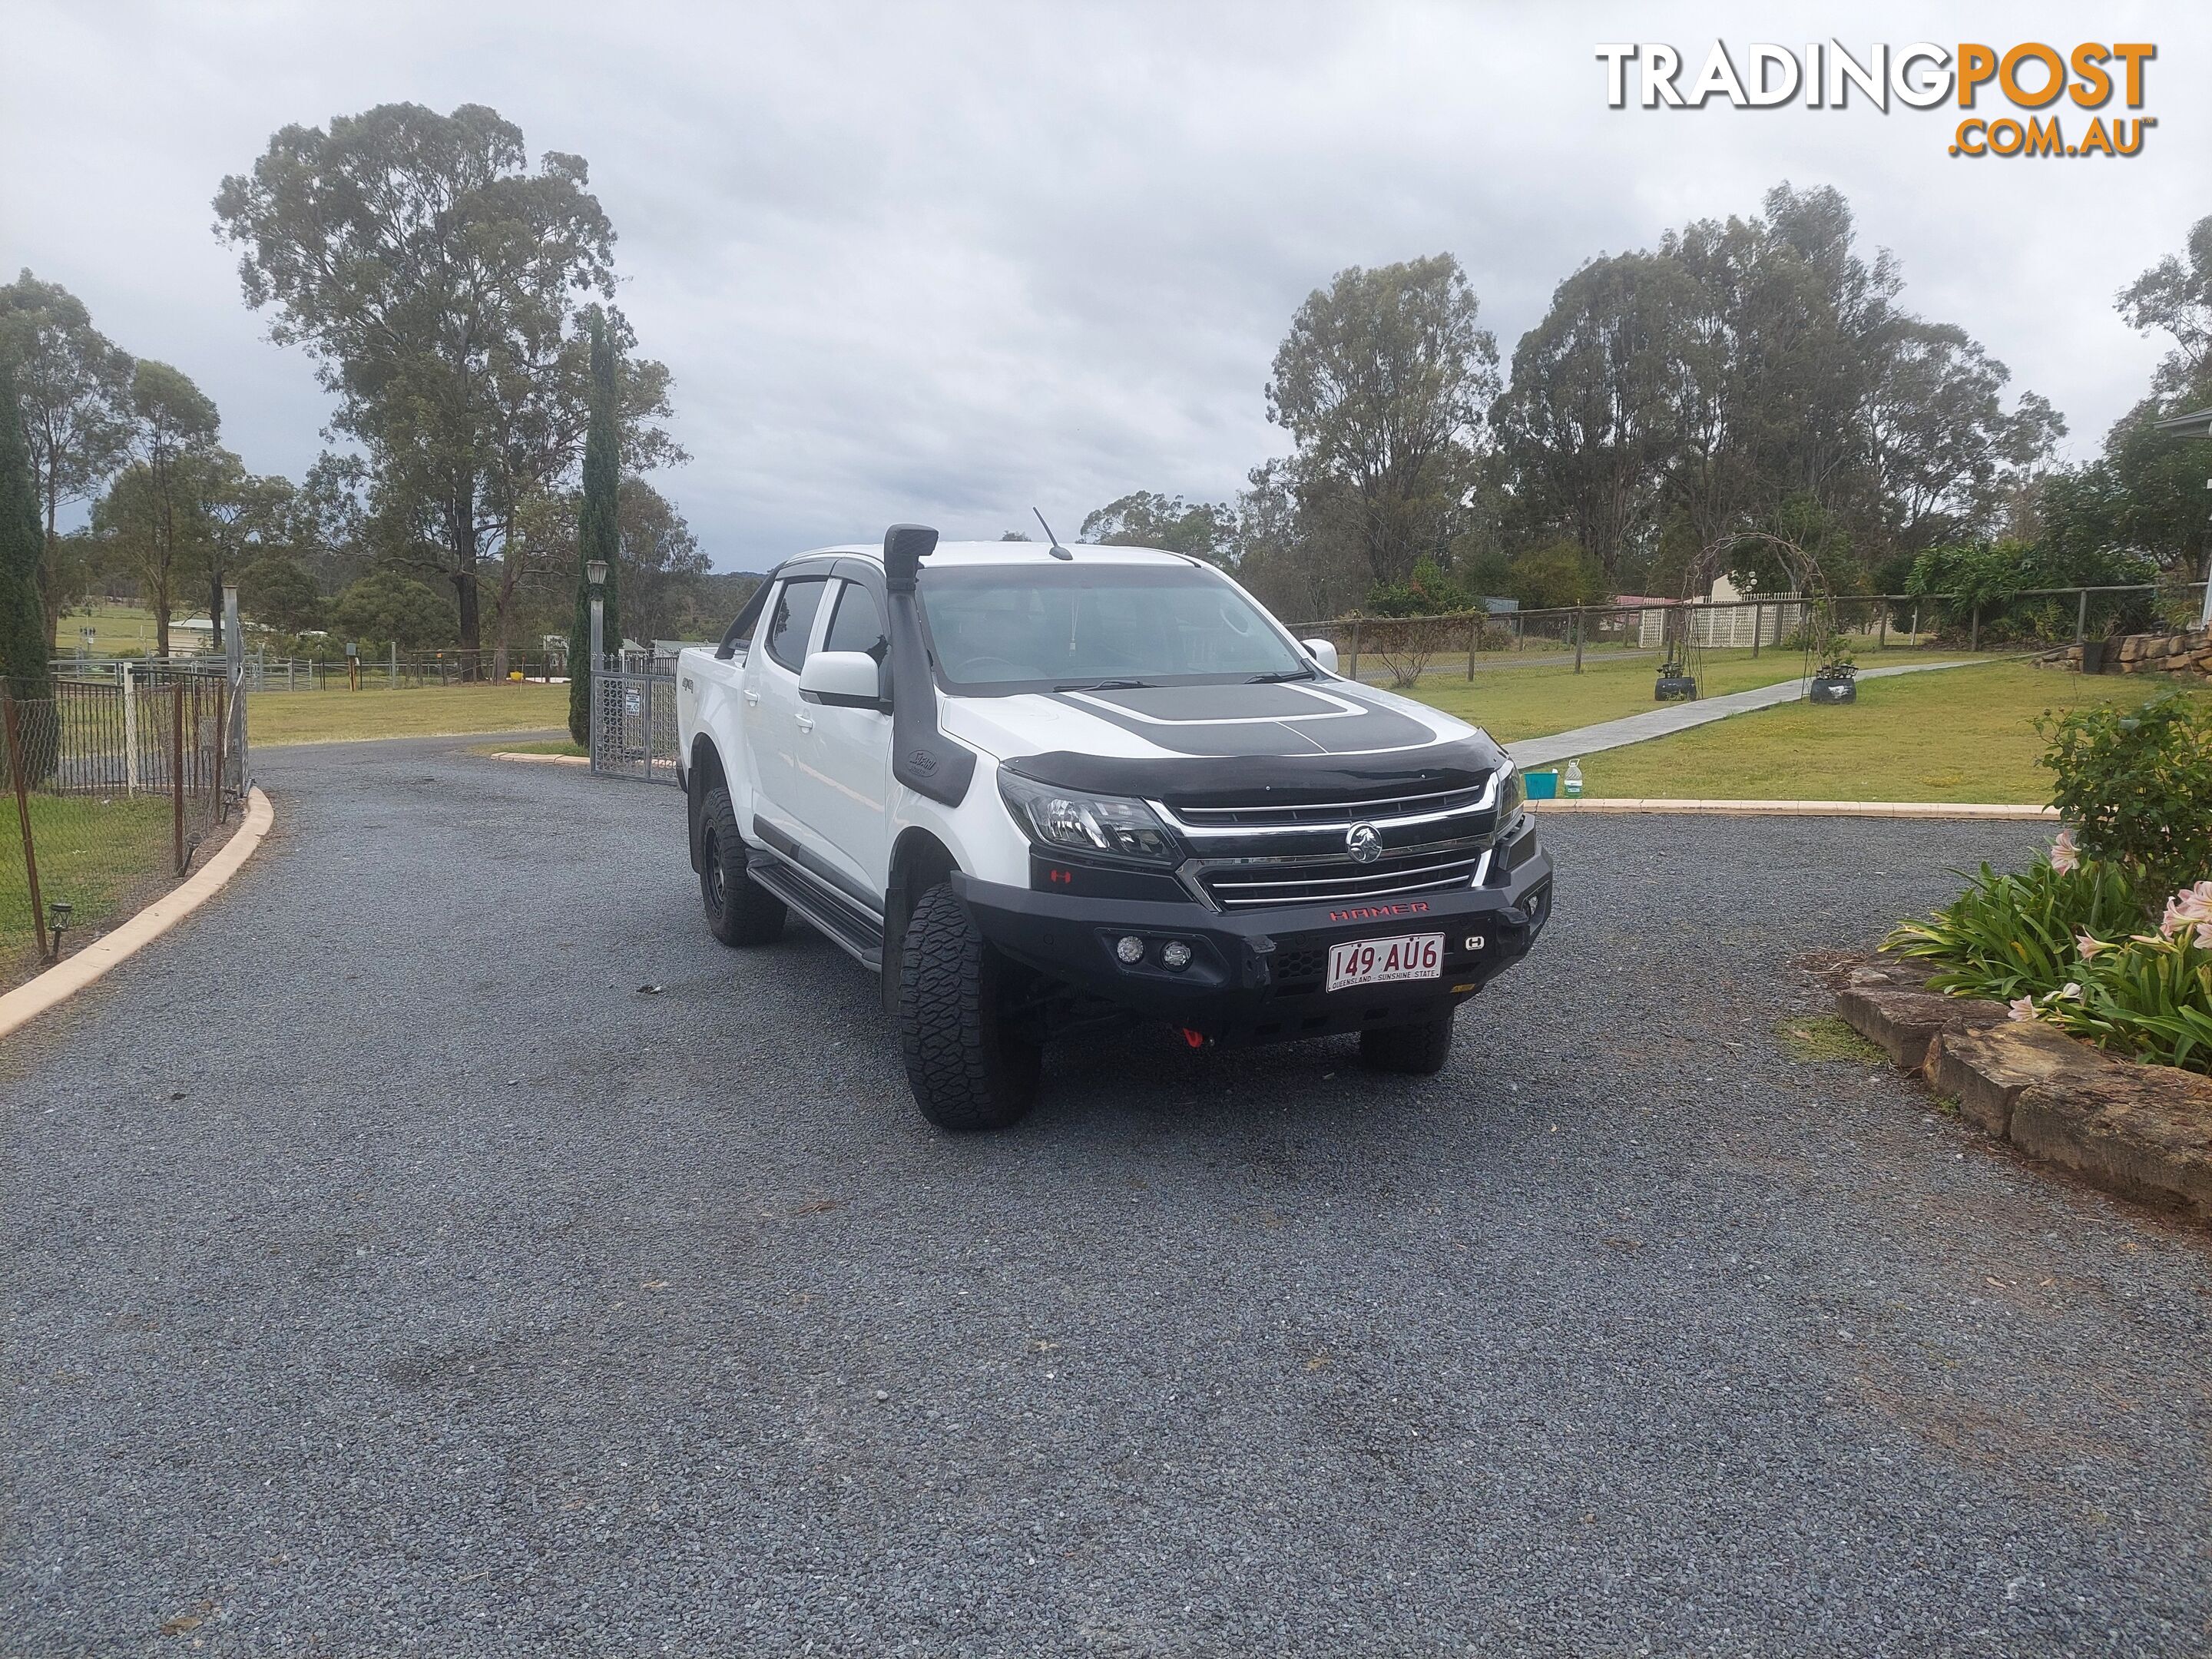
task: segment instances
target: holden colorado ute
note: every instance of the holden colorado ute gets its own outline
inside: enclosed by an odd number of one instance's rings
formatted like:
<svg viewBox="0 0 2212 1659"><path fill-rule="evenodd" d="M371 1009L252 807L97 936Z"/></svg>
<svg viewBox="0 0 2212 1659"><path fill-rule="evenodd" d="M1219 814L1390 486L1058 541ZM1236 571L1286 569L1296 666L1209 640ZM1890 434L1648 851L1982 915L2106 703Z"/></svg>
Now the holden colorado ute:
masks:
<svg viewBox="0 0 2212 1659"><path fill-rule="evenodd" d="M1191 1043L1264 1043L1357 1031L1364 1061L1385 1071L1431 1074L1447 1060L1456 1007L1528 950L1548 918L1553 878L1507 756L1481 731L1416 702L1343 678L1327 641L1297 641L1234 580L1199 560L1161 550L1024 543L940 544L933 529L897 525L879 549L842 546L797 556L770 574L717 647L682 653L678 708L690 846L709 928L726 945L757 947L775 939L793 912L879 977L920 1110L945 1129L1000 1128L1030 1109L1048 1041L1076 1029L1129 1018L1165 1023Z"/></svg>

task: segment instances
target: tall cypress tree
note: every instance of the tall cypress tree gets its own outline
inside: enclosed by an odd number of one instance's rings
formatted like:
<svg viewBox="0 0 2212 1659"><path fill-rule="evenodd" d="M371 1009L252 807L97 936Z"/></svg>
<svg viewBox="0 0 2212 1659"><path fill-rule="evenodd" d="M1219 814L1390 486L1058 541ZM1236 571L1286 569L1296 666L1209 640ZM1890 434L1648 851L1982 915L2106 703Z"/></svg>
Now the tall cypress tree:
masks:
<svg viewBox="0 0 2212 1659"><path fill-rule="evenodd" d="M595 308L592 320L590 419L583 459L583 496L579 519L579 556L575 609L568 654L570 688L569 730L578 745L589 745L591 679L597 665L589 662L589 561L605 561L604 641L610 652L619 652L623 638L619 610L617 507L619 470L614 354L605 331L603 317Z"/></svg>
<svg viewBox="0 0 2212 1659"><path fill-rule="evenodd" d="M51 698L52 642L46 636L40 572L44 549L37 489L12 364L0 357L0 682L18 699Z"/></svg>

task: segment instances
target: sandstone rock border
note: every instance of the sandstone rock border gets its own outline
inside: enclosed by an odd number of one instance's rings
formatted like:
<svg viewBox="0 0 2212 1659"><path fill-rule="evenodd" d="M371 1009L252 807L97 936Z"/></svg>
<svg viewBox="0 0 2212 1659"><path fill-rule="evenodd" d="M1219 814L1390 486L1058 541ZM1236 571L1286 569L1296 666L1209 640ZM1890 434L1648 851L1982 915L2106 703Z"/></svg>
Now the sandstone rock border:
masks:
<svg viewBox="0 0 2212 1659"><path fill-rule="evenodd" d="M1906 961L1879 958L1844 966L1834 975L1839 1017L1937 1094L1955 1098L1964 1120L2029 1157L2058 1166L2104 1189L2212 1225L2212 1079L2174 1068L2120 1060L2035 1021L2013 1021L2002 1003L1948 996L1926 989L1927 967Z"/></svg>

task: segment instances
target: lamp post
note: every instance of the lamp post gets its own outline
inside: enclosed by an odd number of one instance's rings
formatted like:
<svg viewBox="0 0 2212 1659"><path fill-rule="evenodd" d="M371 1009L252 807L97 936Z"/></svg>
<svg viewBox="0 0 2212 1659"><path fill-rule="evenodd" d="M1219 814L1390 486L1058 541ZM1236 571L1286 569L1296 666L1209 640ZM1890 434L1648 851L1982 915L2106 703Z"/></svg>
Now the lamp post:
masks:
<svg viewBox="0 0 2212 1659"><path fill-rule="evenodd" d="M598 679L604 657L605 606L604 588L609 568L605 560L594 558L585 563L589 592L589 653L586 665L588 707L588 739L591 769L596 772L601 749L599 727L601 700ZM572 661L569 671L572 677L576 673L576 666Z"/></svg>

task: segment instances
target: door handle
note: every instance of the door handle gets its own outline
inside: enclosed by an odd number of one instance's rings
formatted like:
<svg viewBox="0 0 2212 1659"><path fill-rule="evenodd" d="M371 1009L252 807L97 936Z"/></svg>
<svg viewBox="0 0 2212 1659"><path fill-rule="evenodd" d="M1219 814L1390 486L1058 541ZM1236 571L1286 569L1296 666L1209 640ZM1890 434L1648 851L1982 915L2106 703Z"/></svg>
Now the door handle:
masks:
<svg viewBox="0 0 2212 1659"><path fill-rule="evenodd" d="M796 724L802 732L810 732L814 729L816 722L811 717L803 713L795 715Z"/></svg>
<svg viewBox="0 0 2212 1659"><path fill-rule="evenodd" d="M760 701L760 692L755 689L746 688L743 693L744 700L748 705L757 705Z"/></svg>

